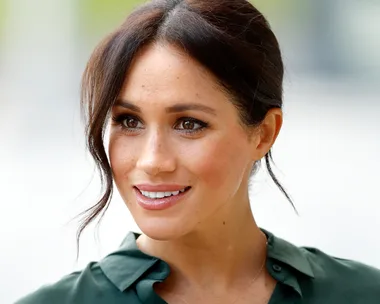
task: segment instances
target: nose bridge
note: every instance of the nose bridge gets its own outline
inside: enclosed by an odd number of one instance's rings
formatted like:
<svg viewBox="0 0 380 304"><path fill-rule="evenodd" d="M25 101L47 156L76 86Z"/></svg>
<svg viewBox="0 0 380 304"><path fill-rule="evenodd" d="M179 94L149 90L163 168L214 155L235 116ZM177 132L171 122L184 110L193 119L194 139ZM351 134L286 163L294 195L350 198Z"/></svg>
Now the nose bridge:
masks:
<svg viewBox="0 0 380 304"><path fill-rule="evenodd" d="M159 126L158 126L154 128L153 128L148 132L147 145L151 149L155 156L158 156L163 155L171 151L168 149L169 141L170 140L164 129Z"/></svg>
<svg viewBox="0 0 380 304"><path fill-rule="evenodd" d="M145 135L145 141L143 146L143 150L140 155L137 166L143 170L147 173L151 175L155 175L160 172L169 172L175 170L175 160L171 150L168 146L168 141L167 137L163 131L158 129L159 128L155 128L148 131Z"/></svg>
<svg viewBox="0 0 380 304"><path fill-rule="evenodd" d="M147 138L146 147L150 152L152 157L158 157L160 153L163 153L165 149L164 145L164 137L161 131L160 131L156 129L149 132Z"/></svg>

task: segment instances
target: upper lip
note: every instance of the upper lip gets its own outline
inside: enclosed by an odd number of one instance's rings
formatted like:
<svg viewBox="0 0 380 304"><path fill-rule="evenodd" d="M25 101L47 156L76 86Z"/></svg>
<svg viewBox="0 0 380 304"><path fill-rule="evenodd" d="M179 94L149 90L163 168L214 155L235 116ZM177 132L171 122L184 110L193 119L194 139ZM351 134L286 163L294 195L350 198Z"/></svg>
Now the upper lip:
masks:
<svg viewBox="0 0 380 304"><path fill-rule="evenodd" d="M186 186L175 184L165 184L157 185L143 184L139 184L134 186L140 190L140 191L159 192L173 192L182 190L188 187Z"/></svg>

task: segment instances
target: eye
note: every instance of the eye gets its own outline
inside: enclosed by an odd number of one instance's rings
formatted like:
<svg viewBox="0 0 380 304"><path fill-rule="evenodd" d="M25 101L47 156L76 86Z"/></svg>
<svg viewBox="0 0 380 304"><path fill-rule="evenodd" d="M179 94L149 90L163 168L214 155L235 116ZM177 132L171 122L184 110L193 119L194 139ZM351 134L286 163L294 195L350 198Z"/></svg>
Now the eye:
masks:
<svg viewBox="0 0 380 304"><path fill-rule="evenodd" d="M208 125L208 124L204 122L193 118L188 117L186 118L181 118L177 123L175 127L177 130L184 131L187 133L192 133L199 132L206 128Z"/></svg>
<svg viewBox="0 0 380 304"><path fill-rule="evenodd" d="M183 129L188 130L193 130L194 128L197 129L196 127L197 125L194 121L186 120L187 121L183 121L182 124L181 122Z"/></svg>
<svg viewBox="0 0 380 304"><path fill-rule="evenodd" d="M128 117L123 120L122 121L123 126L127 128L135 129L138 128L142 128L140 127L139 126L139 122L141 125L141 122L140 121L133 117Z"/></svg>
<svg viewBox="0 0 380 304"><path fill-rule="evenodd" d="M128 131L132 131L138 129L143 129L143 125L140 120L136 117L131 115L121 115L117 116L112 118L112 119L115 123L119 125L124 129Z"/></svg>

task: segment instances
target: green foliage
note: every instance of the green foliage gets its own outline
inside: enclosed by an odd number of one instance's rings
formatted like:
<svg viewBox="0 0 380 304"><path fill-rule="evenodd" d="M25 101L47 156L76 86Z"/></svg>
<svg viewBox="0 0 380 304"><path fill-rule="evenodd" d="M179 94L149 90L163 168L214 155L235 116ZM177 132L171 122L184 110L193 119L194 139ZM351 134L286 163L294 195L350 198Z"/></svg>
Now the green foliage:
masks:
<svg viewBox="0 0 380 304"><path fill-rule="evenodd" d="M93 35L104 34L103 32L109 31L121 23L131 11L140 4L141 4L147 1L139 0L79 0L78 5L79 13L82 27L87 34Z"/></svg>
<svg viewBox="0 0 380 304"><path fill-rule="evenodd" d="M81 27L85 34L94 37L101 36L110 31L120 24L133 9L148 0L78 0L78 6L81 23ZM258 8L270 21L285 23L289 22L289 18L301 19L309 1L301 0L250 0L250 2Z"/></svg>
<svg viewBox="0 0 380 304"><path fill-rule="evenodd" d="M0 0L0 36L2 36L4 27L5 26L6 14L5 0Z"/></svg>

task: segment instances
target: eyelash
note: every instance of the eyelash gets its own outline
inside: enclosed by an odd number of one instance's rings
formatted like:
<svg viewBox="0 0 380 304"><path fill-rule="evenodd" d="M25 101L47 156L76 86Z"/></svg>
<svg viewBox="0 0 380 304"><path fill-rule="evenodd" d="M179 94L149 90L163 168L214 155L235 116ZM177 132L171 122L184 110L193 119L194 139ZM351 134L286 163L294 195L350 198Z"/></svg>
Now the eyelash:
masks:
<svg viewBox="0 0 380 304"><path fill-rule="evenodd" d="M186 133L188 135L195 135L203 131L209 127L208 123L191 117L182 117L175 122L175 126L177 126L181 123L186 122L191 122L200 126L199 128L193 130L177 129L175 130ZM133 119L141 123L141 120L136 116L128 114L120 114L122 115L113 116L112 118L113 122L120 126L124 131L132 133L141 128L132 128L126 127L126 126L123 122L128 119Z"/></svg>

